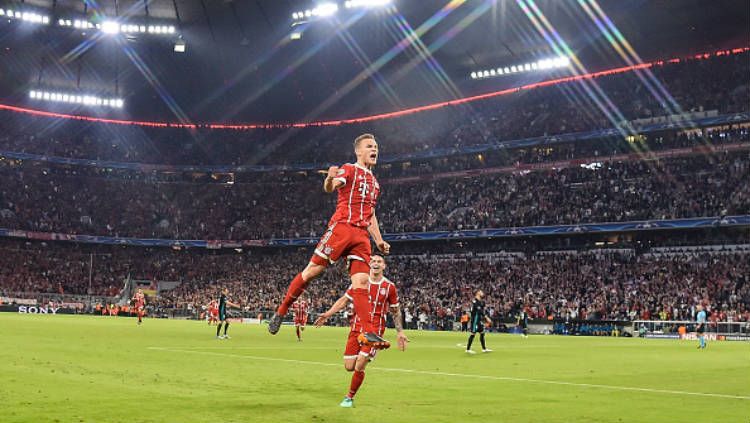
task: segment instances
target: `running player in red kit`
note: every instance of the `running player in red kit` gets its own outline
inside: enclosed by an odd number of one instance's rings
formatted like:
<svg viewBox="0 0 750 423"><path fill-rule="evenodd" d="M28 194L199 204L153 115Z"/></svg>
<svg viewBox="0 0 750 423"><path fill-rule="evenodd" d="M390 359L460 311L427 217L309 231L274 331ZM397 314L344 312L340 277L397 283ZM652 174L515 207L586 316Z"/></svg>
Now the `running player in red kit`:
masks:
<svg viewBox="0 0 750 423"><path fill-rule="evenodd" d="M296 301L292 307L294 316L294 323L296 331L298 342L302 341L301 335L301 331L304 331L308 318L308 314L309 306L308 302L303 299Z"/></svg>
<svg viewBox="0 0 750 423"><path fill-rule="evenodd" d="M354 146L357 162L339 167L333 166L329 168L323 186L325 192L330 193L338 191L336 211L330 220L328 229L319 242L306 268L293 279L281 304L270 321L268 329L271 334L276 334L280 329L283 317L287 314L289 308L304 291L308 283L323 273L328 265L336 262L339 258L346 257L351 278L351 295L355 313L360 319L363 330L358 342L378 348L387 348L391 345L375 333L371 319L371 309L368 299L369 264L371 251L370 236L373 239L378 249L385 254L389 253L390 245L383 240L374 211L380 191L380 187L372 171L378 159L378 145L373 134L363 134L355 139Z"/></svg>
<svg viewBox="0 0 750 423"><path fill-rule="evenodd" d="M138 317L138 325L142 325L142 317L144 312L145 306L145 296L143 293L142 289L138 289L138 290L131 299L134 305L134 309Z"/></svg>
<svg viewBox="0 0 750 423"><path fill-rule="evenodd" d="M217 300L213 299L209 302L208 307L208 324L210 325L213 323L218 323L218 318L219 312Z"/></svg>
<svg viewBox="0 0 750 423"><path fill-rule="evenodd" d="M397 334L397 340L398 348L403 351L409 341L403 330L403 320L396 288L394 284L383 275L386 266L384 258L377 254L373 254L370 263L369 292L368 296L372 306L372 322L377 334L382 336L386 327L386 314L391 311ZM341 407L349 408L353 407L353 399L364 380L366 366L375 357L377 350L368 345L360 345L358 339L363 329L361 320L356 315L351 323L350 330L344 353L344 364L346 371L353 372L349 391L340 404ZM315 321L315 327L321 327L332 315L345 308L351 299L351 288L324 313Z"/></svg>

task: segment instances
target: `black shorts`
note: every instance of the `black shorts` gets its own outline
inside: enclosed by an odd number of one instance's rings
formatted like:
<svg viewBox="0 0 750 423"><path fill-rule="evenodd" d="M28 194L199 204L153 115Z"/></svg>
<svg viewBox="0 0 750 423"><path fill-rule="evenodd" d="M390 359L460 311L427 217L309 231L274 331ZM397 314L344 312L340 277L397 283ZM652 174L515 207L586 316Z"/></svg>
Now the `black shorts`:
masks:
<svg viewBox="0 0 750 423"><path fill-rule="evenodd" d="M227 315L226 311L220 311L219 314L219 321L225 321L227 319Z"/></svg>
<svg viewBox="0 0 750 423"><path fill-rule="evenodd" d="M696 332L699 334L703 334L705 331L705 326L703 325L696 327Z"/></svg>
<svg viewBox="0 0 750 423"><path fill-rule="evenodd" d="M472 325L471 330L472 333L480 333L484 332L484 326L481 321L480 323L474 324Z"/></svg>

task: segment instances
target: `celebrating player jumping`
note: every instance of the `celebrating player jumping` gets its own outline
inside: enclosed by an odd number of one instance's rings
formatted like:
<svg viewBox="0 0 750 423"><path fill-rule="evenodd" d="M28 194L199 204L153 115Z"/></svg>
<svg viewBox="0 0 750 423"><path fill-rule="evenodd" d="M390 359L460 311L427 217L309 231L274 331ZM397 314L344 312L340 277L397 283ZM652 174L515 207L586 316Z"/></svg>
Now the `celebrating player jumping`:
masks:
<svg viewBox="0 0 750 423"><path fill-rule="evenodd" d="M355 313L362 325L362 332L358 342L378 348L387 348L391 345L376 333L371 320L372 310L368 300L368 284L371 249L369 236L373 239L379 250L385 254L389 253L390 245L383 240L375 213L375 208L380 192L380 187L372 171L378 159L378 145L373 135L364 133L355 139L354 146L357 162L339 167L333 166L329 168L323 186L325 192L330 193L338 191L337 207L326 232L321 238L307 267L293 279L281 304L269 323L269 332L274 335L279 331L283 317L294 302L304 291L308 283L323 273L328 265L334 263L341 257L346 257L351 278L351 295Z"/></svg>
<svg viewBox="0 0 750 423"><path fill-rule="evenodd" d="M372 307L372 322L378 336L382 336L386 326L386 315L390 310L397 333L397 342L400 350L405 350L408 339L403 330L403 321L396 288L392 282L383 276L386 265L382 255L374 254L370 261L369 290L368 296ZM340 405L346 408L353 407L353 399L364 379L366 364L375 357L377 350L367 345L360 345L358 340L364 328L360 316L355 316L351 324L350 331L344 353L344 365L346 370L353 373L349 391ZM315 323L317 327L321 326L335 313L345 308L348 303L352 298L352 287L340 298L324 313L319 316Z"/></svg>

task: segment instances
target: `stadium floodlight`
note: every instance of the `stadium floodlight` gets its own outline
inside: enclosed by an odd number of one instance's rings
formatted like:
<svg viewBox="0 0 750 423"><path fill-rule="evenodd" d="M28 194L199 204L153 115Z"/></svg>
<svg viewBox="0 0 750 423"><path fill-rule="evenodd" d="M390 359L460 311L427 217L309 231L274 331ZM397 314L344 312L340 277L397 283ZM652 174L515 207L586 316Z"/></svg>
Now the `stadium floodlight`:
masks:
<svg viewBox="0 0 750 423"><path fill-rule="evenodd" d="M568 67L570 64L570 58L565 56L562 56L557 59L557 67L563 68L561 67Z"/></svg>
<svg viewBox="0 0 750 423"><path fill-rule="evenodd" d="M122 28L116 21L104 21L101 25L101 30L103 33L110 34L116 34L120 32L124 26L123 24Z"/></svg>
<svg viewBox="0 0 750 423"><path fill-rule="evenodd" d="M49 16L42 15L34 12L24 11L15 11L11 9L6 9L0 8L0 16L6 16L9 20L14 19L29 23L38 24L49 24L50 20Z"/></svg>
<svg viewBox="0 0 750 423"><path fill-rule="evenodd" d="M334 15L338 12L339 8L338 3L329 2L319 4L314 8L296 12L292 13L292 17L296 24L300 21L306 20L310 18L318 18L329 17Z"/></svg>
<svg viewBox="0 0 750 423"><path fill-rule="evenodd" d="M326 17L334 15L338 11L339 7L336 3L322 3L313 9L313 13L315 16Z"/></svg>
<svg viewBox="0 0 750 423"><path fill-rule="evenodd" d="M510 74L551 69L559 69L569 67L571 62L570 58L566 56L558 56L550 58L543 59L533 62L496 68L488 71L475 71L470 73L471 79L478 79L482 78L506 75Z"/></svg>
<svg viewBox="0 0 750 423"><path fill-rule="evenodd" d="M177 28L172 25L149 25L141 24L136 22L132 23L119 23L114 20L105 20L99 23L95 23L80 19L73 20L62 18L57 19L57 25L63 27L73 27L77 29L94 29L99 30L103 33L112 35L117 34L135 34L139 33L158 34L177 34ZM42 23L49 23L49 17L41 16L33 19Z"/></svg>
<svg viewBox="0 0 750 423"><path fill-rule="evenodd" d="M43 100L53 102L69 103L90 106L106 106L116 108L120 108L124 107L124 100L120 98L104 98L92 95L78 95L67 93L42 91L36 90L29 90L29 98L36 100Z"/></svg>
<svg viewBox="0 0 750 423"><path fill-rule="evenodd" d="M186 50L186 43L183 39L179 38L175 43L174 48L174 52L180 53L184 53Z"/></svg>

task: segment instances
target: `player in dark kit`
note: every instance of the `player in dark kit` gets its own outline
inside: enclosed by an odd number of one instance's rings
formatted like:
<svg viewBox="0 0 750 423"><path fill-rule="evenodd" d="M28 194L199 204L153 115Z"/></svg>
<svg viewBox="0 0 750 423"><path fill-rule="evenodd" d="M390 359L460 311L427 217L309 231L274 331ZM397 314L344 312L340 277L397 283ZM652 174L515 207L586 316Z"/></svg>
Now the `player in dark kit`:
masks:
<svg viewBox="0 0 750 423"><path fill-rule="evenodd" d="M517 326L519 326L522 330L522 336L526 338L528 337L528 316L527 309L525 306L519 313L517 320Z"/></svg>
<svg viewBox="0 0 750 423"><path fill-rule="evenodd" d="M482 350L485 354L493 350L486 348L484 329L485 322L491 322L490 318L485 316L485 304L483 300L484 294L482 290L476 292L474 300L473 299L470 315L470 327L471 335L469 336L466 349L466 353L471 354L476 354L471 348L472 343L477 332L480 334L480 341L482 346Z"/></svg>
<svg viewBox="0 0 750 423"><path fill-rule="evenodd" d="M390 246L382 237L375 212L375 208L380 192L380 186L371 170L377 164L378 152L378 144L372 134L362 134L354 140L354 148L357 160L354 164L347 163L340 167L333 166L329 168L323 186L325 192L330 193L337 191L337 203L336 210L329 222L327 231L321 238L306 268L291 281L286 294L276 312L269 321L268 331L275 335L280 329L283 317L295 301L305 290L307 284L322 274L328 266L341 258L346 258L351 279L352 299L355 315L362 321L363 331L359 339L359 343L381 349L387 348L391 345L377 334L373 326L368 284L371 252L370 237L374 241L378 249L385 254L389 254Z"/></svg>
<svg viewBox="0 0 750 423"><path fill-rule="evenodd" d="M227 334L229 323L227 320L227 306L237 308L241 307L237 304L229 301L227 297L228 295L228 288L223 288L220 295L218 303L219 317L219 322L217 328L216 335L217 339L231 339ZM220 331L222 326L222 322L224 325L224 333L220 337Z"/></svg>

